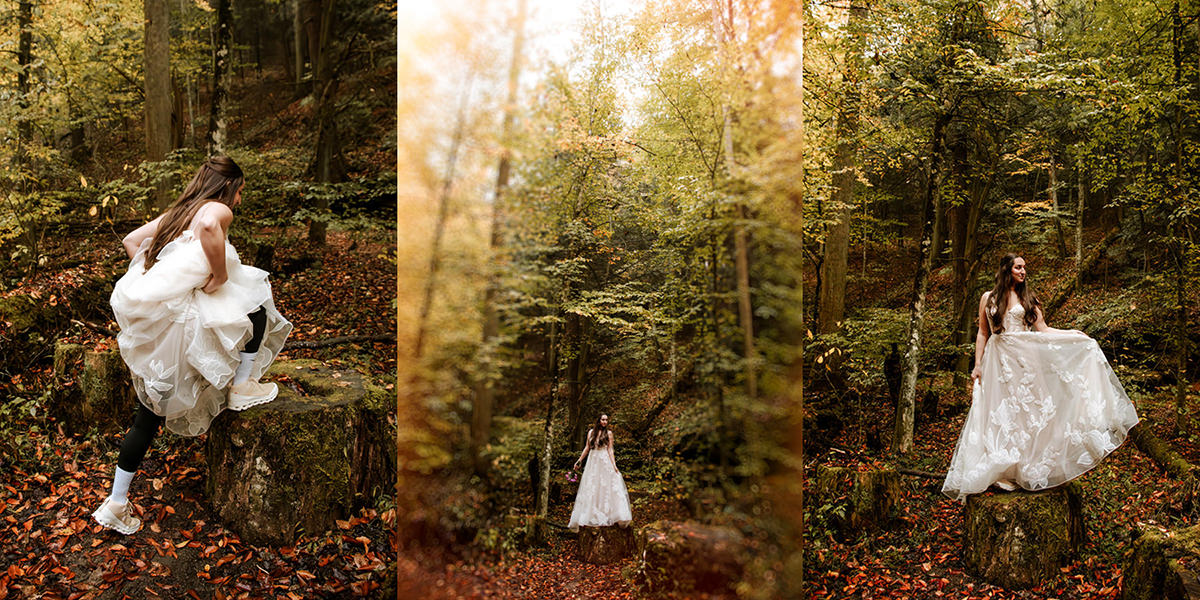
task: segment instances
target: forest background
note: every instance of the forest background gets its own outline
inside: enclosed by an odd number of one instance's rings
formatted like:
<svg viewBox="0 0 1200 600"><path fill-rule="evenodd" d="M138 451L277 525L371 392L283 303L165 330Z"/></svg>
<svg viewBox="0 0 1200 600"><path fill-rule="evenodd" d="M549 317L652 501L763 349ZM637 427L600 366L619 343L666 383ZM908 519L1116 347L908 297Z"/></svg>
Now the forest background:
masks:
<svg viewBox="0 0 1200 600"><path fill-rule="evenodd" d="M360 373L373 387L395 389L395 2L367 0L19 0L0 5L0 337L0 564L0 597L119 598L128 595L281 598L379 594L395 588L394 501L390 484L369 497L355 498L353 511L331 531L308 531L292 544L250 544L231 532L206 497L205 438L158 437L130 494L146 526L134 537L122 538L91 523L90 513L107 493L118 446L136 408L130 397L94 413L80 413L86 380L77 378L78 362L56 360L74 348L88 356L116 357L109 293L128 264L120 238L167 207L209 154L229 154L246 172L246 187L229 236L244 262L269 270L276 306L296 327L277 363ZM394 432L394 416L381 426Z"/></svg>
<svg viewBox="0 0 1200 600"><path fill-rule="evenodd" d="M401 356L402 412L401 471L401 575L413 594L505 597L788 596L799 581L794 522L786 513L797 508L798 476L789 443L796 414L792 367L799 355L799 208L803 144L800 102L803 16L795 2L719 1L557 3L513 2L451 2L401 15L401 211L412 218L411 234L400 236L401 269ZM579 560L575 535L566 529L576 485L563 477L582 449L587 429L600 413L609 414L616 442L616 460L629 486L637 535L688 530L698 550L676 550L669 565L648 565L634 557L598 566ZM695 592L689 586L703 569L728 564L737 566ZM717 537L740 540L700 560L690 560Z"/></svg>
<svg viewBox="0 0 1200 600"><path fill-rule="evenodd" d="M1189 471L1158 466L1171 453L1189 465L1197 460L1195 339L1197 272L1196 232L1200 84L1200 5L1187 1L1140 2L919 0L910 2L852 0L807 4L813 17L806 36L806 119L810 119L804 216L805 316L815 336L806 345L805 453L812 491L826 485L835 469L900 472L893 503L861 532L849 532L845 492L807 497L805 569L811 597L901 596L1113 598L1139 580L1131 565L1132 540L1147 531L1172 530L1194 523ZM1006 251L1022 255L1051 327L1080 329L1098 341L1143 418L1133 439L1078 482L1086 541L1061 571L1027 592L1013 591L987 583L966 570L963 507L938 493L969 402L978 299L993 283L994 269Z"/></svg>

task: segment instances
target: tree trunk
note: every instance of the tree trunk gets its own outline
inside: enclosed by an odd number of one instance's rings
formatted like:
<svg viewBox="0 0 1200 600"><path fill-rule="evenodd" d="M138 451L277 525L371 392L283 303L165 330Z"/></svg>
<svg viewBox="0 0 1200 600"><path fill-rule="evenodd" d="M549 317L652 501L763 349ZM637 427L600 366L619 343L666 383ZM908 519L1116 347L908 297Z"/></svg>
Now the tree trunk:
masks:
<svg viewBox="0 0 1200 600"><path fill-rule="evenodd" d="M30 107L31 83L31 70L33 62L32 47L32 28L33 6L32 0L22 0L18 6L18 25L19 29L17 59L18 64L17 85L19 96L17 104L20 109L20 115L17 122L18 144L18 155L23 159L26 154L26 145L30 143L32 138L32 124L26 111Z"/></svg>
<svg viewBox="0 0 1200 600"><path fill-rule="evenodd" d="M1057 250L1060 257L1065 257L1067 254L1067 246L1061 218L1058 194L1058 190L1057 167L1052 158L1048 166L1049 192L1052 208L1053 220L1056 236L1056 240Z"/></svg>
<svg viewBox="0 0 1200 600"><path fill-rule="evenodd" d="M919 258L910 305L910 321L907 334L907 346L903 358L903 374L900 399L896 411L893 451L899 454L906 454L912 449L915 417L915 401L921 343L921 329L923 325L926 295L928 288L928 277L931 267L932 255L931 250L935 216L934 212L935 198L940 181L940 175L944 130L950 119L945 113L936 117L933 127L930 173L925 192L922 226L922 237L919 248Z"/></svg>
<svg viewBox="0 0 1200 600"><path fill-rule="evenodd" d="M210 116L206 141L207 152L211 155L224 154L226 150L227 134L227 113L232 45L232 0L216 0L216 19L213 52L213 73Z"/></svg>
<svg viewBox="0 0 1200 600"><path fill-rule="evenodd" d="M340 80L331 74L330 55L331 32L336 0L319 0L319 25L316 29L315 45L310 39L310 47L314 52L314 92L318 98L316 107L317 123L317 141L313 169L318 183L331 183L341 179L342 170L338 161L339 144L335 111L335 96ZM326 240L327 222L325 218L310 220L307 239L314 244L323 245ZM328 195L319 194L313 204L316 210L325 215L329 208ZM314 31L310 25L310 34Z"/></svg>
<svg viewBox="0 0 1200 600"><path fill-rule="evenodd" d="M414 356L419 359L422 355L428 324L428 319L436 286L436 280L440 269L441 247L446 223L449 213L450 198L456 176L457 156L465 133L466 115L469 105L473 76L471 72L467 77L459 107L447 157L446 169L442 181L438 198L438 213L434 228L428 275L426 282L418 320L418 327L414 349Z"/></svg>
<svg viewBox="0 0 1200 600"><path fill-rule="evenodd" d="M171 99L169 53L169 9L166 0L144 0L144 59L145 81L145 130L147 149L147 160L153 162L163 161L171 148ZM158 183L153 201L155 209L165 209L171 202L169 182L163 181Z"/></svg>
<svg viewBox="0 0 1200 600"><path fill-rule="evenodd" d="M865 38L859 24L866 10L863 0L851 0L846 30L851 45L846 54L844 80L845 90L842 109L837 115L836 133L837 145L835 151L831 207L833 222L826 231L821 280L822 284L818 303L817 333L831 333L838 330L844 317L850 223L857 181L856 172L857 137L860 108L859 75Z"/></svg>
<svg viewBox="0 0 1200 600"><path fill-rule="evenodd" d="M503 204L510 173L511 147L523 46L526 11L526 0L518 0L512 55L510 59L507 94L501 131L501 153L497 171L493 201L489 245L489 254L495 258L502 244ZM475 471L478 475L486 472L486 461L482 460L480 451L489 438L495 393L491 377L483 375L474 384L474 400L472 408L470 451ZM499 283L497 275L494 271L489 274L483 305L483 333L481 347L485 354L490 354L492 345L499 332L499 317L496 301Z"/></svg>
<svg viewBox="0 0 1200 600"><path fill-rule="evenodd" d="M557 331L558 323L551 323L549 342L549 356L550 392L544 424L544 438L540 466L539 490L536 511L537 521L544 523L548 515L554 437L553 416L557 398L559 382L558 353L559 336Z"/></svg>
<svg viewBox="0 0 1200 600"><path fill-rule="evenodd" d="M583 415L583 398L586 391L585 380L588 356L587 323L581 316L572 314L568 318L567 336L574 351L567 365L567 374L568 428L568 442L571 447L583 446L586 431Z"/></svg>
<svg viewBox="0 0 1200 600"><path fill-rule="evenodd" d="M1078 183L1076 213L1075 238L1076 288L1082 287L1083 265L1083 248L1082 241L1084 221L1084 215L1086 200L1085 184L1082 173L1080 173Z"/></svg>
<svg viewBox="0 0 1200 600"><path fill-rule="evenodd" d="M304 66L303 27L300 6L300 0L291 0L293 39L293 50L294 80L297 85L297 90L304 77Z"/></svg>
<svg viewBox="0 0 1200 600"><path fill-rule="evenodd" d="M747 395L751 398L757 397L756 350L749 270L749 243L745 220L749 217L744 202L739 202L736 209L737 222L734 227L735 264L739 319L743 335L744 375ZM728 71L734 70L729 48L732 26L732 5L730 0L713 0L712 9L714 31L724 67ZM734 159L733 132L733 110L727 97L721 107L723 116L722 135L722 150L727 183L732 181L735 176L736 163Z"/></svg>
<svg viewBox="0 0 1200 600"><path fill-rule="evenodd" d="M993 164L988 180L972 186L968 205L954 208L952 212L955 216L951 250L954 264L955 283L952 287L956 314L956 327L952 340L955 345L967 344L975 335L975 309L973 284L979 263L978 225L982 215L982 209L996 176ZM956 376L963 378L967 376L973 353L960 353L955 368Z"/></svg>

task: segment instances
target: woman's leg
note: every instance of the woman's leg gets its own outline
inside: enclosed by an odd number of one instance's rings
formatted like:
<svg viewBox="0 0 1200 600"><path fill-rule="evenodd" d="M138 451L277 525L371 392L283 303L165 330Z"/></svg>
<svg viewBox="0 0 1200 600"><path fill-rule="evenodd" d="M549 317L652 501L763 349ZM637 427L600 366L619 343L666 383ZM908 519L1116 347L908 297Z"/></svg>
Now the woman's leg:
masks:
<svg viewBox="0 0 1200 600"><path fill-rule="evenodd" d="M127 493L129 486L154 438L156 437L163 422L164 418L155 414L143 404L139 402L133 426L128 431L123 441L119 455L110 499L117 504L127 502Z"/></svg>
<svg viewBox="0 0 1200 600"><path fill-rule="evenodd" d="M241 361L231 384L236 385L248 380L254 362L254 358L258 351L265 333L266 319L265 307L260 307L248 315L252 325L252 336L247 342L240 354Z"/></svg>

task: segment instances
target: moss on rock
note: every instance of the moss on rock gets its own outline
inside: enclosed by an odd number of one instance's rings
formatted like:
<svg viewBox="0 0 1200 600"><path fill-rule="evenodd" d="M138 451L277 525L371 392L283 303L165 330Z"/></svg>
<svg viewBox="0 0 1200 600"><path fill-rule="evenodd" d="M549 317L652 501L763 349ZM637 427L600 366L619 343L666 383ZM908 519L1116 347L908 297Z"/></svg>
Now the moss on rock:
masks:
<svg viewBox="0 0 1200 600"><path fill-rule="evenodd" d="M71 433L82 433L94 426L104 433L122 432L129 424L137 405L137 400L131 384L128 371L115 344L104 350L90 350L83 345L59 342L55 344L54 361L55 387L46 410Z"/></svg>
<svg viewBox="0 0 1200 600"><path fill-rule="evenodd" d="M368 504L376 495L393 493L396 471L395 445L388 416L394 405L386 401L387 394L352 371L332 371L317 361L277 361L270 373L287 375L291 381L280 383L280 395L273 401L239 413L228 410L215 419L208 435L206 451L209 468L206 495L227 526L251 543L290 544L301 532L317 533L333 527L335 519L346 518L354 508Z"/></svg>
<svg viewBox="0 0 1200 600"><path fill-rule="evenodd" d="M644 589L650 593L700 591L712 593L731 592L744 573L747 560L744 538L739 531L726 527L708 526L695 523L660 520L642 527L637 533L637 553L640 558L637 580Z"/></svg>
<svg viewBox="0 0 1200 600"><path fill-rule="evenodd" d="M842 533L855 533L866 530L885 528L897 522L900 490L899 475L895 470L880 470L860 471L844 468L832 468L820 467L813 476L810 500L813 506L831 505L840 509L828 512L837 516L833 525Z"/></svg>
<svg viewBox="0 0 1200 600"><path fill-rule="evenodd" d="M1122 600L1200 600L1200 577L1187 565L1195 565L1200 558L1200 525L1170 532L1164 532L1149 528L1141 530L1133 543L1132 551L1125 565L1122 595Z"/></svg>
<svg viewBox="0 0 1200 600"><path fill-rule="evenodd" d="M989 582L1009 588L1032 587L1053 576L1060 567L1071 561L1084 538L1081 504L1075 484L1067 485L1040 492L1016 492L974 495L969 498L966 507L964 542L965 563L970 571Z"/></svg>

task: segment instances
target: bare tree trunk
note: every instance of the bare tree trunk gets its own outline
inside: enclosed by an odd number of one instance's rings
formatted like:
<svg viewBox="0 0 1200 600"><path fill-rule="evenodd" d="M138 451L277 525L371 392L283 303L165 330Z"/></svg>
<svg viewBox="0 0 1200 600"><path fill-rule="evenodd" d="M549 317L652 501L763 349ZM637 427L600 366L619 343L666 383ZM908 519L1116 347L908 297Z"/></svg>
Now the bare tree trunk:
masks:
<svg viewBox="0 0 1200 600"><path fill-rule="evenodd" d="M1067 248L1064 231L1060 214L1058 191L1057 166L1052 157L1048 165L1049 193L1052 207L1053 221L1055 229L1057 250L1060 257L1065 257L1067 254Z"/></svg>
<svg viewBox="0 0 1200 600"><path fill-rule="evenodd" d="M227 134L227 111L230 77L230 67L232 55L232 0L216 0L216 21L213 51L213 73L210 116L206 141L207 152L211 155L224 154L226 150Z"/></svg>
<svg viewBox="0 0 1200 600"><path fill-rule="evenodd" d="M912 449L915 420L915 400L921 344L921 331L924 320L925 303L932 258L931 249L935 217L934 213L935 199L940 182L940 178L944 130L950 119L948 115L943 114L936 116L933 128L930 173L925 193L918 267L915 275L910 307L910 322L908 328L906 350L903 357L903 374L900 397L896 410L893 451L898 454L906 454Z"/></svg>
<svg viewBox="0 0 1200 600"><path fill-rule="evenodd" d="M340 81L331 72L329 47L332 39L331 32L336 0L318 0L320 11L314 57L314 92L317 96L317 141L313 167L318 183L331 183L340 179L342 172L340 163L336 164L339 153L339 143L335 111L335 96ZM322 245L326 242L327 220L313 218L310 222L307 238L311 243ZM327 194L319 194L313 204L318 212L325 214L330 207Z"/></svg>
<svg viewBox="0 0 1200 600"><path fill-rule="evenodd" d="M754 332L752 302L750 290L749 263L749 242L745 221L748 217L744 202L739 202L736 209L737 223L734 227L735 264L739 319L743 335L744 371L747 395L752 398L757 397L757 383L756 366L757 356ZM729 0L723 5L721 0L713 0L712 10L714 30L725 69L733 69L730 51L733 24L732 4ZM733 133L733 111L727 99L722 105L723 122L722 129L722 150L724 158L726 177L731 181L735 175L736 164L734 158Z"/></svg>
<svg viewBox="0 0 1200 600"><path fill-rule="evenodd" d="M457 159L460 147L465 134L466 114L469 106L473 76L473 72L467 76L459 106L447 158L446 168L438 197L438 212L434 228L428 276L426 282L418 320L418 326L414 348L414 356L419 359L423 354L423 348L428 326L428 320L440 268L441 248L446 223L449 213L450 199L456 175Z"/></svg>
<svg viewBox="0 0 1200 600"><path fill-rule="evenodd" d="M32 0L20 0L18 7L18 25L19 29L17 59L18 64L17 85L19 96L17 104L21 111L17 124L17 152L22 161L27 155L27 144L31 143L32 137L32 124L26 112L30 105L30 97L32 93L31 78L31 70L33 62L32 47L32 30L33 4Z"/></svg>
<svg viewBox="0 0 1200 600"><path fill-rule="evenodd" d="M1082 288L1083 266L1083 246L1082 242L1084 222L1084 214L1086 202L1086 190L1082 172L1078 175L1077 203L1076 210L1075 239L1076 285L1076 289Z"/></svg>
<svg viewBox="0 0 1200 600"><path fill-rule="evenodd" d="M557 401L559 381L558 354L559 335L557 323L551 323L549 353L550 394L544 424L544 440L541 457L540 466L538 496L536 509L535 530L532 537L540 540L544 532L544 527L548 514L548 510L552 464L552 455L554 439L553 414Z"/></svg>
<svg viewBox="0 0 1200 600"><path fill-rule="evenodd" d="M585 382L589 347L587 339L587 322L578 315L569 315L567 327L567 338L573 350L572 355L567 365L567 380L566 384L568 408L567 440L572 447L583 444L586 433L583 417L583 399L587 387Z"/></svg>
<svg viewBox="0 0 1200 600"><path fill-rule="evenodd" d="M165 160L171 144L171 100L169 50L169 10L166 0L144 0L144 51L145 89L145 125L148 161L156 162ZM164 210L170 203L170 190L166 181L158 183L154 199L154 207Z"/></svg>
<svg viewBox="0 0 1200 600"><path fill-rule="evenodd" d="M519 78L522 56L526 15L526 0L518 0L512 55L510 59L507 94L501 131L501 154L498 166L493 200L489 246L490 255L496 257L502 244L503 214L503 204L510 174L512 132L514 125ZM481 459L481 450L489 439L495 399L495 392L491 377L482 376L475 382L471 421L470 450L475 471L478 475L486 472L486 462ZM481 347L485 354L490 354L499 330L499 317L496 301L499 283L497 274L491 271L485 292L483 311L483 333Z"/></svg>
<svg viewBox="0 0 1200 600"><path fill-rule="evenodd" d="M300 0L291 0L292 26L293 30L294 72L295 83L299 86L303 79L304 75L303 25L301 15Z"/></svg>
<svg viewBox="0 0 1200 600"><path fill-rule="evenodd" d="M837 115L836 133L837 145L835 151L831 209L834 214L833 223L826 231L820 294L818 303L817 333L830 333L838 330L844 317L850 223L857 181L856 171L857 135L860 109L859 74L865 40L859 24L866 9L863 0L851 0L846 31L852 45L846 52L844 80L845 90L842 109Z"/></svg>

